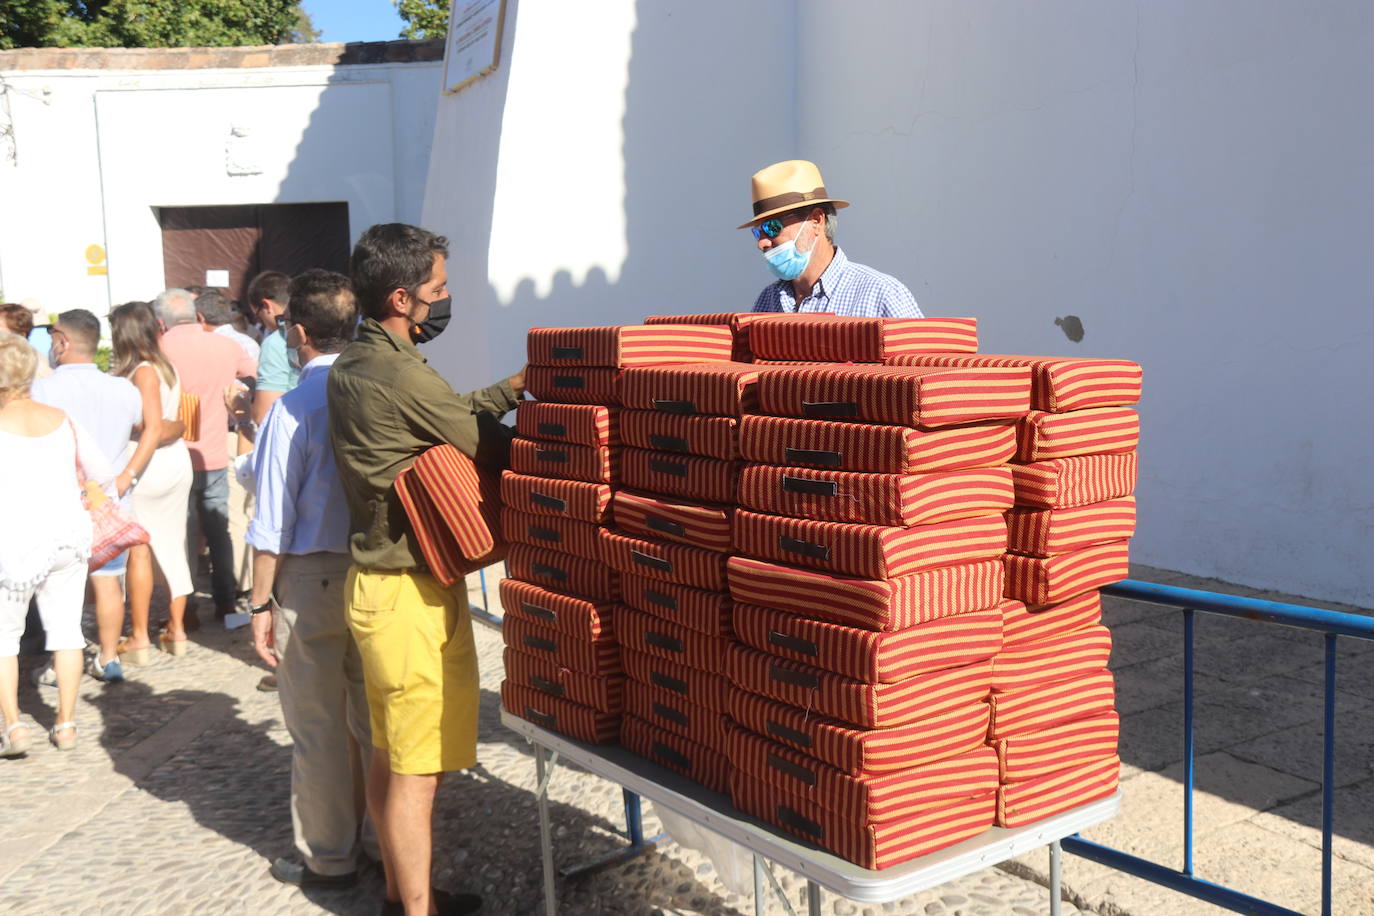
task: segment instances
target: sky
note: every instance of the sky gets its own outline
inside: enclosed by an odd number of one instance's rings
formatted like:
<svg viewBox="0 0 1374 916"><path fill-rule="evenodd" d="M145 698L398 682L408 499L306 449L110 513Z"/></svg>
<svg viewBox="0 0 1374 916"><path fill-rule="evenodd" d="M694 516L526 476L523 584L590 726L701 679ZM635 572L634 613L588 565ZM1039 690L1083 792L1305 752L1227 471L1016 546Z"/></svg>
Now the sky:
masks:
<svg viewBox="0 0 1374 916"><path fill-rule="evenodd" d="M391 0L304 0L302 5L309 14L316 29L321 32L320 40L328 42L379 41L397 39L404 24Z"/></svg>

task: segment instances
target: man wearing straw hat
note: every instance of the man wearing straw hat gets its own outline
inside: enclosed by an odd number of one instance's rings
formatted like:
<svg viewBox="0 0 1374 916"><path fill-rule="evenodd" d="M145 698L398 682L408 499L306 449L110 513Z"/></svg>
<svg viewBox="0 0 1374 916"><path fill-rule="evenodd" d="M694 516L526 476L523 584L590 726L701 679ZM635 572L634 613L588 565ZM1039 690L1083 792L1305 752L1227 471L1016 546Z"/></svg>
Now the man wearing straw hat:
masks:
<svg viewBox="0 0 1374 916"><path fill-rule="evenodd" d="M897 279L851 260L835 245L836 209L847 207L849 202L830 197L816 164L803 160L789 160L773 164L752 175L753 217L736 228L751 228L768 269L777 279L758 295L753 312L827 312L840 315L872 317L923 317L910 291Z"/></svg>

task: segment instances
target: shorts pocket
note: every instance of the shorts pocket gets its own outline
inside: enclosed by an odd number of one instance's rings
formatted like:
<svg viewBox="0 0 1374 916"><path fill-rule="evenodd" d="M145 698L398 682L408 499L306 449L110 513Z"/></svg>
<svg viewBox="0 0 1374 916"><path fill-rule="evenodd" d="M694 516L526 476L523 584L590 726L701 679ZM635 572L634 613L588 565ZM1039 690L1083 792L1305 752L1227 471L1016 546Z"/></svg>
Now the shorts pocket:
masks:
<svg viewBox="0 0 1374 916"><path fill-rule="evenodd" d="M349 597L349 605L351 613L362 616L372 616L389 613L397 607L404 582L404 576L400 575L376 574L357 572L353 575Z"/></svg>

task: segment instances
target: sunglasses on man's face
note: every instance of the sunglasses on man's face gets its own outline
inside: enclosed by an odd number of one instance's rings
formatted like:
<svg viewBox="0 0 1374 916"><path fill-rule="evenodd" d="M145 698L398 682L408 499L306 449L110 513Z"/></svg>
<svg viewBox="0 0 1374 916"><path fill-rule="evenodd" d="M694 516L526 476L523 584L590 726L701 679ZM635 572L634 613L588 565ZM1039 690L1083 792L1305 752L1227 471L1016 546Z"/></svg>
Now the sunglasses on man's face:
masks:
<svg viewBox="0 0 1374 916"><path fill-rule="evenodd" d="M775 217L767 220L758 226L752 228L752 232L755 239L759 240L763 238L774 239L781 232L784 227L783 219Z"/></svg>

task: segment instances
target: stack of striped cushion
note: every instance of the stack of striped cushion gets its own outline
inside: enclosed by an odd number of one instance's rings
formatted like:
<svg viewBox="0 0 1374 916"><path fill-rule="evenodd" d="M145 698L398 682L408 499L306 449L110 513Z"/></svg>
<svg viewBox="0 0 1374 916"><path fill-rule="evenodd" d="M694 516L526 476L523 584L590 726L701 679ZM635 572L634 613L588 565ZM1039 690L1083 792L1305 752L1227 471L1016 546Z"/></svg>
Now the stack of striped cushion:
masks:
<svg viewBox="0 0 1374 916"><path fill-rule="evenodd" d="M649 316L644 319L645 324L651 325L674 324L710 325L728 328L732 332L733 342L731 360L735 362L753 362L755 358L750 341L750 328L762 321L793 319L794 315L781 313L748 313L728 312L695 314L682 316ZM808 317L823 316L830 317L830 313L808 313Z"/></svg>
<svg viewBox="0 0 1374 916"><path fill-rule="evenodd" d="M522 403L517 415L517 438L511 449L511 468L502 477L502 529L511 546L507 563L511 577L501 582L507 679L502 689L505 707L546 727L597 744L617 741L626 697L618 641L621 574L602 560L602 525L608 517L619 462L618 413L620 376L625 366L729 357L732 337L721 328L669 325L531 330L527 389L541 400Z"/></svg>
<svg viewBox="0 0 1374 916"><path fill-rule="evenodd" d="M886 867L980 833L994 821L997 781L997 753L985 743L992 658L1002 645L1005 531L1004 513L1013 503L1014 422L1029 408L1030 376L1025 368L928 370L861 366L772 368L759 378L759 412L742 423L741 452L753 462L742 470L730 578L738 643L731 655L734 778L731 791L739 807L869 868Z"/></svg>
<svg viewBox="0 0 1374 916"><path fill-rule="evenodd" d="M1116 788L1118 723L1111 675L1106 668L1112 640L1101 622L1100 588L1127 576L1127 539L1134 533L1138 417L1132 408L1142 392L1140 366L1121 360L982 355L901 356L893 363L924 367L1026 367L1033 373L1032 410L1019 422L1017 456L1013 469L1017 504L1008 514L1009 552L1006 558L1008 607L1004 623L1005 647L993 661L992 723L989 737L999 759L998 824L1016 827L1108 794Z"/></svg>
<svg viewBox="0 0 1374 916"><path fill-rule="evenodd" d="M731 605L725 577L739 470L738 431L741 415L751 407L758 371L748 363L721 362L697 365L627 368L623 382L621 483L626 487L613 497L614 531L603 532L604 558L622 572L624 609L620 611L623 660L629 678L623 742L629 749L671 767L721 793L728 790L724 667L731 640Z"/></svg>

